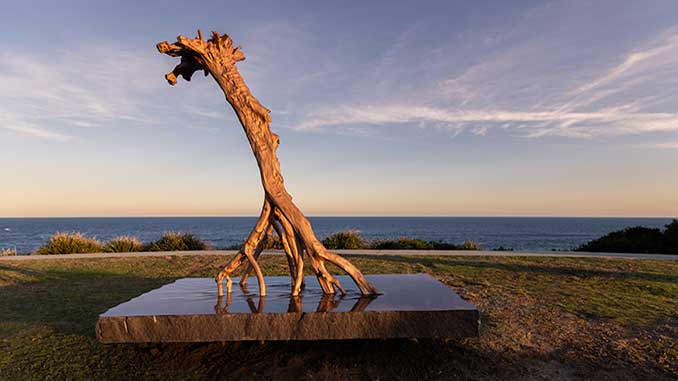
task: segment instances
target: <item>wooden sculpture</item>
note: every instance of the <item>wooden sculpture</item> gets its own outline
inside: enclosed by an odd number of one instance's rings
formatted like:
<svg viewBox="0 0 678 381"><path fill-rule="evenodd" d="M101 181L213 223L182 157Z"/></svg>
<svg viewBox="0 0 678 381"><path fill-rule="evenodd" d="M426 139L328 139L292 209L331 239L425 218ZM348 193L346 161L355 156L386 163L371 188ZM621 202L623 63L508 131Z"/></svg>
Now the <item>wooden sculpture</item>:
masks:
<svg viewBox="0 0 678 381"><path fill-rule="evenodd" d="M235 64L246 59L239 46L234 48L231 37L214 32L209 40L204 40L200 30L195 40L178 35L176 43L162 42L156 45L159 52L182 59L173 71L164 76L171 85L175 85L179 75L189 82L195 71L203 70L205 75L211 75L221 88L243 127L257 161L265 194L262 210L259 218L240 251L216 276L219 295L223 295L222 280L227 279L227 292L231 292L232 283L230 274L243 264L248 263L240 283L245 284L250 271L254 271L258 280L260 297L266 295L265 281L257 261L270 234L275 231L281 239L289 266L293 297L300 293L303 283L303 255L307 255L324 294L335 294L335 288L342 294L346 292L338 280L329 273L325 266L326 262L334 264L350 276L364 295L378 294L377 290L369 284L360 271L346 259L327 250L316 237L308 220L292 200L285 187L276 152L279 143L279 136L271 131L269 112L250 92Z"/></svg>

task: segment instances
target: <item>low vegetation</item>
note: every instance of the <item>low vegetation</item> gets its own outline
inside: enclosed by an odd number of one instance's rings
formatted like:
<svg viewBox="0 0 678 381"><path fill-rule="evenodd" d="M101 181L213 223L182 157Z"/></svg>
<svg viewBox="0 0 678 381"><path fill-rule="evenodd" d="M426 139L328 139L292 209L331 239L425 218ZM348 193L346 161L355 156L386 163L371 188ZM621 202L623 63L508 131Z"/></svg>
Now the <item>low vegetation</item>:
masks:
<svg viewBox="0 0 678 381"><path fill-rule="evenodd" d="M271 235L266 241L265 249L271 249L280 250L284 249L281 239L276 235ZM240 249L241 244L239 246L234 249Z"/></svg>
<svg viewBox="0 0 678 381"><path fill-rule="evenodd" d="M210 246L194 234L178 232L165 232L161 238L156 241L147 244L144 248L145 251L181 251L204 250L210 249Z"/></svg>
<svg viewBox="0 0 678 381"><path fill-rule="evenodd" d="M435 241L427 241L404 237L402 237L395 240L382 240L372 243L371 248L381 250L475 250L473 251L481 250L481 246L477 243L472 241L466 241L459 245L445 242Z"/></svg>
<svg viewBox="0 0 678 381"><path fill-rule="evenodd" d="M401 237L395 240L388 240L378 241L373 244L372 248L380 250L396 250L401 249L424 250L433 250L433 243L417 239L409 238L405 237Z"/></svg>
<svg viewBox="0 0 678 381"><path fill-rule="evenodd" d="M329 249L364 249L370 246L360 235L357 231L347 230L348 231L339 232L329 236L322 240L324 246Z"/></svg>
<svg viewBox="0 0 678 381"><path fill-rule="evenodd" d="M107 252L121 253L124 252L138 252L143 251L144 247L143 243L137 237L129 236L120 236L112 239L106 242L103 249Z"/></svg>
<svg viewBox="0 0 678 381"><path fill-rule="evenodd" d="M107 252L172 251L197 250L208 250L211 246L194 234L175 232L167 232L158 240L148 243L142 243L137 237L123 236L114 238L102 244L94 238L90 238L81 233L66 233L60 232L49 238L48 242L37 250L35 254L59 254ZM678 254L678 220L673 220L663 231L657 228L633 227L613 232L578 247L575 251ZM322 242L328 249L335 250L339 249L350 250L365 249L390 250L483 250L479 243L468 240L460 244L437 241L429 241L407 237L392 239L368 240L362 237L358 230L346 230L325 237ZM283 249L282 241L274 234L267 240L265 249ZM16 255L16 250L2 249L0 256ZM514 251L509 247L499 246L493 251ZM242 245L236 244L225 248L238 251Z"/></svg>
<svg viewBox="0 0 678 381"><path fill-rule="evenodd" d="M96 238L87 236L79 232L58 232L50 237L46 243L36 250L35 254L67 254L108 252L115 253L150 251L173 251L206 250L210 249L209 245L193 234L177 232L165 232L158 240L144 244L137 237L129 236L119 236L103 243L99 242ZM4 248L1 255L10 255L5 253ZM13 254L16 255L15 249Z"/></svg>
<svg viewBox="0 0 678 381"><path fill-rule="evenodd" d="M69 232L58 232L50 237L47 242L36 251L37 254L47 255L58 254L87 253L94 253L104 251L103 245L94 237L88 237L81 233L77 232L67 233Z"/></svg>
<svg viewBox="0 0 678 381"><path fill-rule="evenodd" d="M616 380L675 380L678 375L678 331L675 324L678 307L678 261L607 259L600 258L486 257L418 255L346 256L366 273L431 273L479 308L481 315L480 337L449 341L409 340L326 342L297 342L187 343L104 345L96 341L94 328L97 316L116 305L181 277L211 277L229 258L221 254L203 256L179 256L23 261L1 261L0 271L0 380L66 379L79 380L136 379L188 380L193 379L302 380L306 379L339 380L351 379L412 380L472 379L477 380L569 379ZM264 255L260 262L265 275L287 275L287 264L283 255Z"/></svg>
<svg viewBox="0 0 678 381"><path fill-rule="evenodd" d="M363 238L357 230L346 230L325 237L322 242L325 247L331 250L356 250L363 249L386 250L482 250L481 245L473 241L466 241L461 244L455 244L437 241L426 241L418 239L405 237L389 240L375 240L371 241ZM274 235L266 241L265 249L283 249L282 243L277 235ZM240 243L226 248L232 250L239 250L242 246Z"/></svg>
<svg viewBox="0 0 678 381"><path fill-rule="evenodd" d="M16 248L0 248L0 257L5 256L16 256L17 254Z"/></svg>
<svg viewBox="0 0 678 381"><path fill-rule="evenodd" d="M322 241L325 246L330 249L365 249L388 250L481 250L480 244L472 241L466 241L459 245L445 242L433 241L427 241L413 238L403 237L391 240L381 240L369 241L360 236L359 232L354 230L348 230L331 235L327 237Z"/></svg>
<svg viewBox="0 0 678 381"><path fill-rule="evenodd" d="M604 236L589 242L577 248L576 251L599 252L658 253L659 254L678 254L678 220L674 219L670 224L666 225L665 230L661 230L656 228L639 227L632 227L610 233Z"/></svg>

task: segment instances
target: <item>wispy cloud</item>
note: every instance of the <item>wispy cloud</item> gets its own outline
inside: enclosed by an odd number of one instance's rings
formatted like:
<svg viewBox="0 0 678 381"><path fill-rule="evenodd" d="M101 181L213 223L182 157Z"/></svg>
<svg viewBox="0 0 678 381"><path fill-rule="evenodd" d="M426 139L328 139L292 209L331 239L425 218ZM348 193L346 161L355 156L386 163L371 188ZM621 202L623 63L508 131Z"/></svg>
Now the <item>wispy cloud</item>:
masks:
<svg viewBox="0 0 678 381"><path fill-rule="evenodd" d="M535 137L550 135L556 135L587 138L599 136L629 134L656 131L678 130L678 114L664 113L625 113L612 110L602 110L598 112L524 112L493 110L483 110L467 111L403 105L404 106L384 106L344 107L340 109L311 115L296 128L303 130L314 130L325 127L360 124L376 125L406 123L417 123L421 126L442 127L458 131L471 127L472 132L483 135L487 130L479 127L523 130L526 136Z"/></svg>
<svg viewBox="0 0 678 381"><path fill-rule="evenodd" d="M503 130L515 135L535 138L552 135L579 138L592 138L678 130L678 57L678 26L619 49L613 54L606 52L597 60L582 57L580 50L597 51L581 43L580 37L565 42L561 33L537 37L530 31L481 30L456 40L450 37L431 39L427 24L420 20L392 36L390 46L380 46L381 53L365 57L365 64L342 51L346 46L332 47L303 30L285 23L268 23L257 28L245 42L248 60L240 66L254 92L273 111L276 125L304 131L329 131L354 135L368 135L377 126L406 124L414 127L444 129L454 135L465 133L481 135ZM189 126L200 125L200 130L214 131L213 122L233 117L211 80L200 78L178 91L169 90L161 75L176 63L152 51L125 49L112 42L101 42L95 45L76 46L50 53L0 52L0 128L38 138L65 141L78 136L78 131L87 128L166 124ZM430 51L421 51L422 43Z"/></svg>
<svg viewBox="0 0 678 381"><path fill-rule="evenodd" d="M0 51L0 128L29 136L57 141L69 141L80 129L100 127L146 126L197 115L209 118L220 118L224 114L216 111L206 111L196 105L204 102L204 95L199 92L204 86L194 84L180 93L170 91L162 76L174 64L165 60L151 49L138 51L122 48L114 44L102 42L96 45L75 46L46 54L25 53L20 51ZM189 112L181 112L175 105L184 105ZM156 95L162 92L162 98Z"/></svg>
<svg viewBox="0 0 678 381"><path fill-rule="evenodd" d="M490 133L494 129L507 130L516 135L536 138L551 135L580 138L627 135L661 131L678 131L678 116L673 107L668 107L666 101L678 95L678 82L672 80L678 73L678 27L673 27L639 46L628 49L626 54L608 61L608 66L599 68L596 75L583 62L566 70L561 69L558 62L547 56L547 43L540 39L525 42L500 53L494 53L488 60L472 65L451 78L440 80L433 86L424 84L413 88L407 102L370 101L344 102L326 105L306 113L298 124L290 124L300 130L328 130L351 131L345 127L409 124L421 127L446 128L455 135L466 131L476 134ZM396 46L388 51L387 61L392 62L395 50L407 50L400 38ZM539 64L540 60L549 59L548 63Z"/></svg>
<svg viewBox="0 0 678 381"><path fill-rule="evenodd" d="M678 142L669 142L667 143L658 143L654 145L654 147L664 149L678 149Z"/></svg>
<svg viewBox="0 0 678 381"><path fill-rule="evenodd" d="M658 46L649 47L636 51L630 53L620 64L615 66L610 69L600 77L575 89L570 95L584 94L597 87L617 80L635 69L647 65L644 69L659 65L667 65L676 62L675 53L678 46L678 28L671 28L667 32L663 33L658 42Z"/></svg>
<svg viewBox="0 0 678 381"><path fill-rule="evenodd" d="M146 120L147 116L135 104L136 97L130 95L137 90L139 85L133 84L126 89L128 70L137 70L143 66L135 55L114 50L103 52L96 49L77 52L69 51L62 51L51 56L24 54L20 52L5 53L0 55L2 66L0 70L0 112L11 117L7 117L0 121L0 127L34 136L52 139L61 136L53 128L76 127L90 127L97 126L115 119L138 120Z"/></svg>
<svg viewBox="0 0 678 381"><path fill-rule="evenodd" d="M225 117L225 113L222 111L215 111L193 108L187 108L186 111L187 113L200 117L212 119L222 119Z"/></svg>
<svg viewBox="0 0 678 381"><path fill-rule="evenodd" d="M10 118L4 118L0 125L2 128L43 139L61 142L71 141L73 137L68 135L42 128L26 123L19 121L12 122L8 120Z"/></svg>

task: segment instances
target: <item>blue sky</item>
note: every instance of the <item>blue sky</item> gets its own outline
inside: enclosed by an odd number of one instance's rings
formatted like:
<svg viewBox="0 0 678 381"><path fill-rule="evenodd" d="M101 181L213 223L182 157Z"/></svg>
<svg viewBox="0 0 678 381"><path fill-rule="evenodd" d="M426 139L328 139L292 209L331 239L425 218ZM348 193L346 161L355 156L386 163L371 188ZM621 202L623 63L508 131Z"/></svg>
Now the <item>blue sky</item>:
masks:
<svg viewBox="0 0 678 381"><path fill-rule="evenodd" d="M0 195L0 216L256 215L263 197L255 162L240 126L211 78L198 77L170 88L162 78L177 62L156 52L155 44L181 34L194 36L197 28L229 34L248 57L238 65L253 93L272 113L272 128L281 135L280 158L288 189L308 215L528 215L583 216L678 216L678 4L674 1L431 2L197 2L25 2L5 4L0 19L3 47L0 53Z"/></svg>

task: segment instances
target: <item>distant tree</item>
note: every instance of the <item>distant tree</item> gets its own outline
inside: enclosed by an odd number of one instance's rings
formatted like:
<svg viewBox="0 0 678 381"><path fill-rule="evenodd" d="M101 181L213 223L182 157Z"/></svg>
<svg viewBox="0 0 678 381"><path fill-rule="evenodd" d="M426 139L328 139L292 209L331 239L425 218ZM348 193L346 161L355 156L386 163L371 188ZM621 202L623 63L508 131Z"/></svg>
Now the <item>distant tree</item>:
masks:
<svg viewBox="0 0 678 381"><path fill-rule="evenodd" d="M603 252L651 253L678 254L678 220L674 219L670 224L666 225L665 231L655 228L649 228L640 226L627 228L619 231L612 232L602 237L593 240L577 248L576 251Z"/></svg>
<svg viewBox="0 0 678 381"><path fill-rule="evenodd" d="M665 243L670 252L674 253L678 253L678 219L673 219L671 223L666 225L666 229L664 233Z"/></svg>

